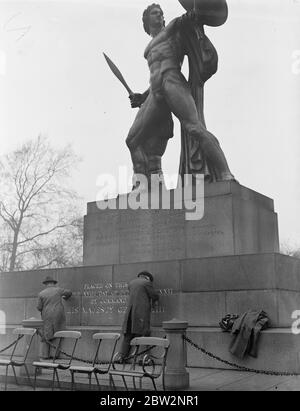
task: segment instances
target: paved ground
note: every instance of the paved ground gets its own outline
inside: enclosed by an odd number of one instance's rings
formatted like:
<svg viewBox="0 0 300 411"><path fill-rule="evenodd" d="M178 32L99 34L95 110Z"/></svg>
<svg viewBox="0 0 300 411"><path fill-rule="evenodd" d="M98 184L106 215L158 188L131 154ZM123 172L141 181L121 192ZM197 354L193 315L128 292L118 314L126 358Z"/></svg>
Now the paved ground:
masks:
<svg viewBox="0 0 300 411"><path fill-rule="evenodd" d="M300 391L300 376L292 377L279 377L260 375L231 370L219 370L209 369L191 368L187 370L190 374L190 386L189 390L194 391ZM43 384L44 388L38 388L39 391L47 391L50 382L51 374L46 372L39 379L39 384ZM10 379L8 390L13 391L28 391L33 388L23 385L16 386ZM63 390L69 389L70 375L68 372L60 373ZM76 380L78 383L77 389L87 389L87 378L78 376ZM108 388L108 378L105 377L100 380L104 390ZM153 389L150 383L143 384L143 389ZM3 377L0 384L0 390L4 390ZM116 385L122 387L122 382L116 379ZM158 389L161 390L162 386L158 383ZM98 388L93 383L93 390ZM132 388L132 384L129 383L129 387ZM21 384L25 381L22 379Z"/></svg>

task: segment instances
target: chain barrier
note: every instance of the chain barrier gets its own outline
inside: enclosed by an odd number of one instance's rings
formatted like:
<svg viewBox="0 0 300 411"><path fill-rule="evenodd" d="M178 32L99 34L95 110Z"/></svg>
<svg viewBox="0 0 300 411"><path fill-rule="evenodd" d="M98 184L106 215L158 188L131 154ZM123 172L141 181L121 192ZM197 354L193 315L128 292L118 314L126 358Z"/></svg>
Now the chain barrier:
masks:
<svg viewBox="0 0 300 411"><path fill-rule="evenodd" d="M93 364L93 361L85 360L71 355L67 353L62 350L59 352L68 358L73 358L73 360L88 364L90 365ZM57 346L48 341L46 341L47 344L56 351L57 350ZM96 361L96 364L101 365L108 365L109 363L110 362L106 362ZM37 333L43 340L43 336L42 334L38 329Z"/></svg>
<svg viewBox="0 0 300 411"><path fill-rule="evenodd" d="M87 360L77 357L71 355L67 353L62 350L60 350L60 353L69 358L73 358L73 360L77 361L91 365L95 364L94 363L93 361ZM95 363L97 365L108 365L111 363L108 361L104 361L96 360ZM139 356L148 352L154 347L152 346L139 353ZM52 348L56 350L57 348L58 347L48 341L46 343ZM37 333L42 339L43 337L42 333L38 330L37 329ZM125 361L130 359L134 357L131 356L127 356L129 357L124 358Z"/></svg>
<svg viewBox="0 0 300 411"><path fill-rule="evenodd" d="M193 347L209 357L214 359L222 363L238 369L242 371L273 376L298 376L300 375L296 373L280 372L270 370L266 370L254 369L243 366L224 360L210 352L201 347L200 347L190 339L184 335L183 334L183 339Z"/></svg>
<svg viewBox="0 0 300 411"><path fill-rule="evenodd" d="M0 354L8 350L16 344L19 343L17 342L23 338L23 335L21 335L9 345L6 347L0 350Z"/></svg>

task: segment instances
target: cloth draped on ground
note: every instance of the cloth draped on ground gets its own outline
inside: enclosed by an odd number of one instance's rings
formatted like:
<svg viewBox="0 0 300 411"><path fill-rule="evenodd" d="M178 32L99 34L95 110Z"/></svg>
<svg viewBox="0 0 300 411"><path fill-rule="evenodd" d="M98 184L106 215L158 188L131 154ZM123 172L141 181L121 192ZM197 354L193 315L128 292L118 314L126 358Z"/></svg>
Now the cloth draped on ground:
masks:
<svg viewBox="0 0 300 411"><path fill-rule="evenodd" d="M55 286L53 287L49 287L40 292L38 298L37 309L41 312L41 316L43 321L43 338L45 342L53 339L55 332L65 330L66 328L66 320L64 308L62 301L62 298L67 299L71 297L72 293L71 291L67 290Z"/></svg>
<svg viewBox="0 0 300 411"><path fill-rule="evenodd" d="M267 328L269 320L267 314L263 311L249 310L241 315L239 318L234 321L231 331L233 338L232 342L231 342L229 351L238 358L243 359L247 354L253 357L257 357L258 349L258 343L261 330Z"/></svg>

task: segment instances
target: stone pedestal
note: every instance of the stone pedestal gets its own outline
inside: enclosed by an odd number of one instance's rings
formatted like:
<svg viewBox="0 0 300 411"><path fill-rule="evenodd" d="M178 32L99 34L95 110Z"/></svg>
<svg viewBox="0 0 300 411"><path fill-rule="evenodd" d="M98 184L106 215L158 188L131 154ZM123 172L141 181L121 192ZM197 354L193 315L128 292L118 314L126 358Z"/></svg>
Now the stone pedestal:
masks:
<svg viewBox="0 0 300 411"><path fill-rule="evenodd" d="M174 319L172 320L163 322L163 328L167 335L170 345L167 358L165 374L165 383L166 389L172 390L176 390L185 389L189 387L189 374L186 369L187 357L186 345L183 339L183 335L185 335L186 330L188 327L188 322Z"/></svg>
<svg viewBox="0 0 300 411"><path fill-rule="evenodd" d="M28 362L27 368L30 375L34 376L35 372L35 368L31 365L33 362L40 361L41 343L40 335L36 334L33 338L27 358L27 364ZM31 318L26 320L22 321L22 326L25 328L33 328L37 330L37 331L41 331L43 326L43 321L33 318ZM22 366L20 369L20 375L25 376L27 375L25 370ZM30 337L26 335L26 339L24 348L25 350L28 345ZM40 369L38 371L38 375L42 373Z"/></svg>
<svg viewBox="0 0 300 411"><path fill-rule="evenodd" d="M170 199L170 209L140 209L136 210L128 209L119 209L120 205L128 200L128 195L120 196L116 203L116 210L110 209L102 210L106 203L89 203L84 225L84 253L83 257L84 265L103 265L199 258L219 256L265 253L275 253L279 251L277 215L274 211L274 205L272 200L234 182L222 182L204 185L204 198L200 195L193 197L194 202L200 205L204 200L204 216L199 220L187 221L186 204L172 189L168 192ZM107 202L107 208L113 205L112 200Z"/></svg>

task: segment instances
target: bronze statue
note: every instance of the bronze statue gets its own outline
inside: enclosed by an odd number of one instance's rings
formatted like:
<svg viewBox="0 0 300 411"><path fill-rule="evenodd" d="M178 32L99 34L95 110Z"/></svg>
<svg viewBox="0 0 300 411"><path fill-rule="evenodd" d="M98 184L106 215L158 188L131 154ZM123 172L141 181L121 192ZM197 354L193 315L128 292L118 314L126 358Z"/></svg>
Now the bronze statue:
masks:
<svg viewBox="0 0 300 411"><path fill-rule="evenodd" d="M127 145L130 151L135 174L143 174L149 176L155 173L162 176L161 167L161 158L165 151L168 139L173 136L173 126L172 113L178 118L181 124L182 132L182 145L180 169L180 175L191 174L195 176L200 173L205 175L210 181L221 181L234 179L229 169L226 159L218 141L206 128L203 112L203 85L217 70L218 56L214 47L205 34L203 24L216 25L223 24L227 17L227 9L226 0L180 0L181 4L188 10L186 14L173 20L166 26L162 9L158 4L152 4L144 11L143 18L144 29L152 38L144 53L150 69L150 88L142 94L136 93L130 93L131 106L140 108L126 140ZM187 81L181 72L181 67L185 54L189 60L189 81Z"/></svg>

